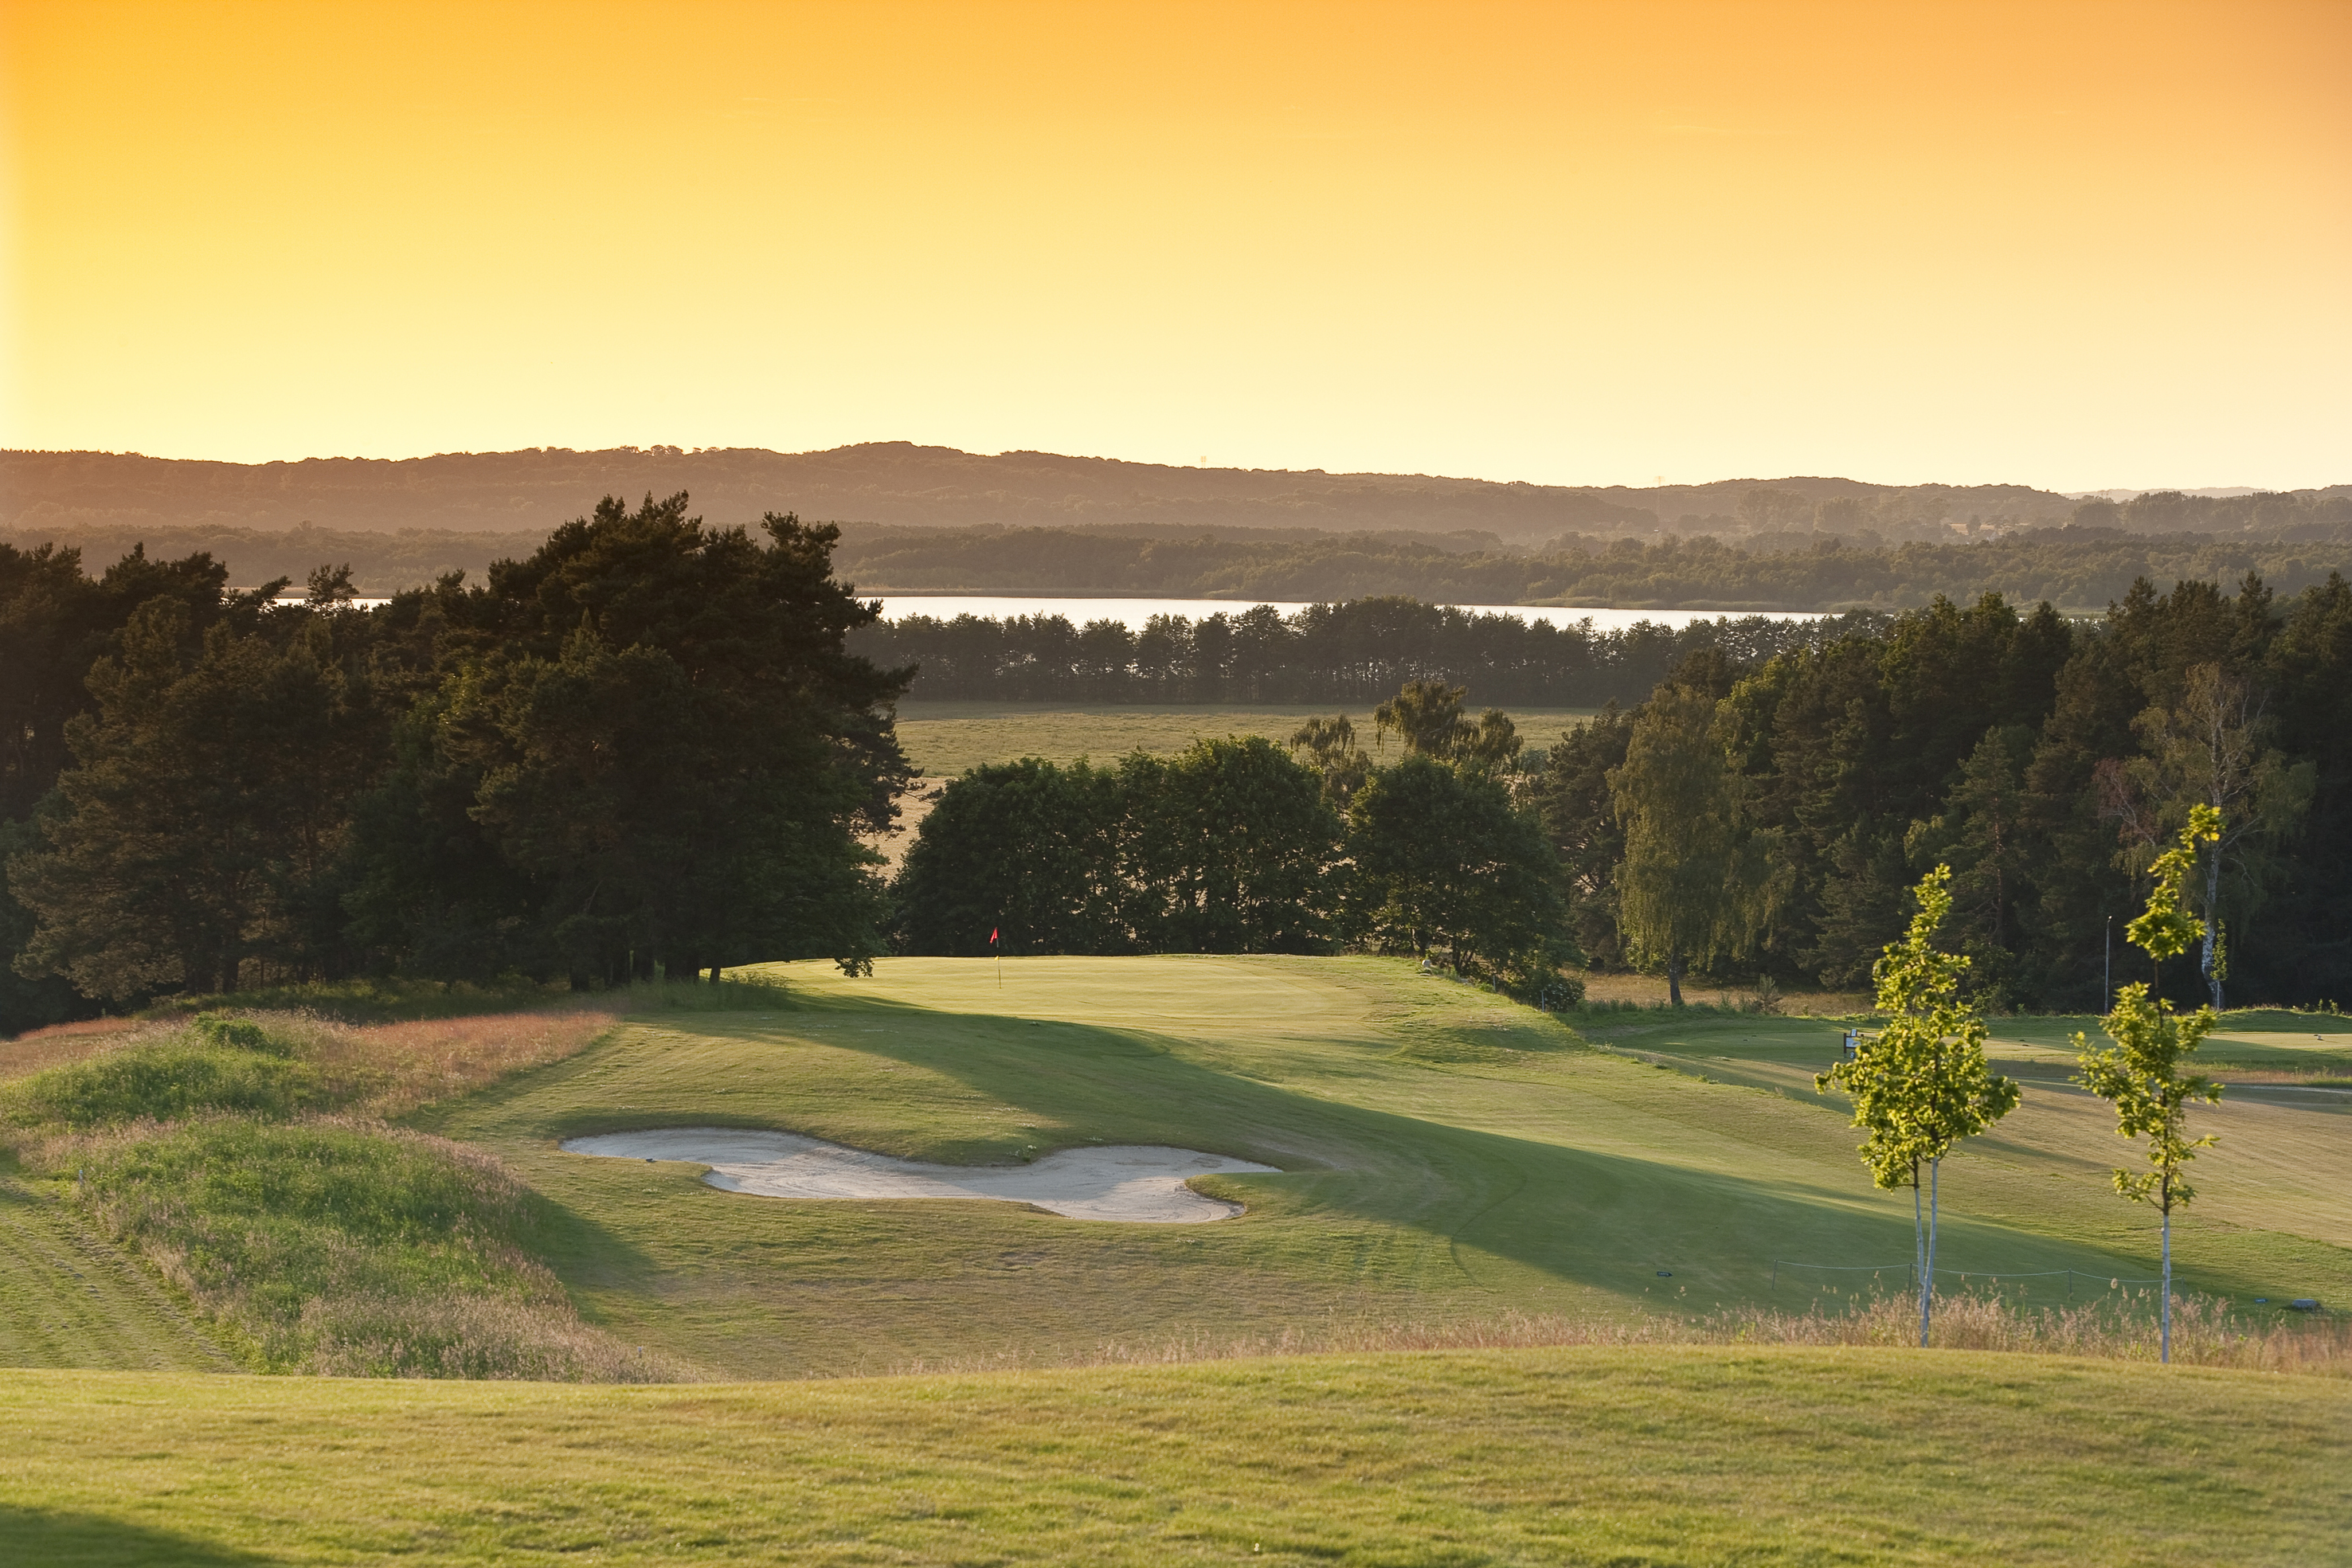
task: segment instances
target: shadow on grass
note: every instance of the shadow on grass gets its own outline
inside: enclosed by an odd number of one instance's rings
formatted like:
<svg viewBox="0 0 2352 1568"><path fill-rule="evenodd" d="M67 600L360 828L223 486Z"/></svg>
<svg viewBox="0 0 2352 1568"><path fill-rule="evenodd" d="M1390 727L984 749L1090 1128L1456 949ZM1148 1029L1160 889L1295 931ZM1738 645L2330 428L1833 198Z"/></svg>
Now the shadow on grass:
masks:
<svg viewBox="0 0 2352 1568"><path fill-rule="evenodd" d="M1875 1264L1910 1256L1913 1233L1907 1206L1874 1197L1858 1176L1852 1191L1791 1176L1753 1176L1514 1136L1314 1095L1200 1060L1178 1041L1146 1031L926 1008L892 999L834 995L820 1010L851 1025L814 1036L827 1046L936 1071L1030 1117L1045 1142L1166 1144L1276 1164L1285 1176L1214 1178L1203 1186L1250 1204L1253 1217L1211 1228L1197 1242L1238 1266L1256 1249L1350 1245L1337 1233L1311 1239L1294 1222L1317 1219L1369 1239L1369 1228L1397 1227L1450 1246L1462 1285L1476 1290L1489 1258L1633 1299L1689 1289L1688 1304L1760 1298L1775 1258ZM554 1115L534 1106L505 1131L536 1138L680 1124L766 1126L824 1136L823 1126L788 1125L775 1116L615 1104L595 1093L603 1050L534 1073L539 1091L560 1080L577 1099ZM1956 1266L2008 1272L2048 1268L2124 1272L2126 1261L2087 1246L1947 1211L1939 1251ZM1000 1134L884 1151L957 1163L1003 1163L1018 1156L1020 1137ZM566 1251L576 1260L621 1243L608 1235ZM574 1212L584 1242L596 1222ZM478 1113L464 1136L488 1131ZM1368 1044L1368 1064L1387 1053Z"/></svg>
<svg viewBox="0 0 2352 1568"><path fill-rule="evenodd" d="M87 1564L96 1568L136 1568L152 1563L163 1568L232 1568L269 1563L278 1560L101 1516L78 1512L37 1510L0 1503L0 1562L58 1568Z"/></svg>

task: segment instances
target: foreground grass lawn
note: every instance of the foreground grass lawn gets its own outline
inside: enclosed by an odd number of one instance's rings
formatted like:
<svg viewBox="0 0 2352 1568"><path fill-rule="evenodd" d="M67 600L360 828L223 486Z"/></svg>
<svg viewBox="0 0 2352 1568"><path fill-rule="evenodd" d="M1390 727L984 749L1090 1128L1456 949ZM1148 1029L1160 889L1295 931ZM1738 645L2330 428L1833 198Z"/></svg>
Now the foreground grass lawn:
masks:
<svg viewBox="0 0 2352 1568"><path fill-rule="evenodd" d="M1371 1356L846 1382L644 1388L383 1383L26 1372L0 1373L0 1562L52 1563L1138 1563L1255 1561L1387 1564L2315 1563L2338 1561L2352 1532L2352 1388L2334 1380L1942 1353L1591 1349Z"/></svg>
<svg viewBox="0 0 2352 1568"><path fill-rule="evenodd" d="M1757 1305L1837 1307L1870 1276L1773 1271L1776 1260L1867 1268L1901 1290L1912 1239L1909 1198L1871 1188L1843 1111L1776 1082L1735 1082L1686 1054L1674 1071L1587 1045L1559 1021L1391 959L1030 958L995 967L982 961L883 959L872 979L847 980L824 965L783 966L793 995L772 1011L634 1018L583 1053L419 1115L425 1127L493 1150L562 1212L545 1254L592 1321L713 1376L765 1377L1047 1364L1181 1342L1215 1347L1359 1320L1449 1321L1517 1312L1621 1319ZM556 1143L581 1133L710 1124L778 1128L897 1155L959 1163L1004 1163L1087 1142L1174 1145L1272 1164L1282 1175L1204 1178L1202 1188L1250 1206L1241 1218L1199 1226L1104 1225L994 1203L790 1202L716 1191L695 1166L635 1164L562 1154ZM2065 1146L1988 1139L1945 1168L1941 1260L1980 1274L2077 1270L2098 1282L2153 1273L2154 1229L2106 1186L2116 1139L2085 1120ZM2342 1295L2352 1283L2351 1190L2328 1116L2289 1128L2313 1163L2295 1205L2196 1211L2177 1238L2188 1285L2236 1296ZM1835 1026L1765 1020L1813 1070L1834 1050ZM2258 1144L2233 1138L2198 1171L2218 1194ZM2064 1300L2061 1278L2016 1286L2032 1301ZM2031 1089L2031 1110L2066 1103Z"/></svg>

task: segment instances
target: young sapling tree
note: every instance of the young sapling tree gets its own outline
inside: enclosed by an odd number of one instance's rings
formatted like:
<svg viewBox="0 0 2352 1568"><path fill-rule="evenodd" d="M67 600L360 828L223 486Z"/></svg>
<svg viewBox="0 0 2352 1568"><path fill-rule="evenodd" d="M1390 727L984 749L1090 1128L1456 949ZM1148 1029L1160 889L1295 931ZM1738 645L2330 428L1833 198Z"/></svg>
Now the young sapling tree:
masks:
<svg viewBox="0 0 2352 1568"><path fill-rule="evenodd" d="M1853 1124L1867 1132L1860 1155L1881 1189L1909 1186L1915 1194L1915 1247L1919 1293L1920 1343L1927 1345L1931 1325L1939 1161L1963 1139L1980 1132L2018 1105L2021 1091L2014 1081L1990 1071L1984 1054L1986 1026L1978 1009L1961 998L1958 986L1970 959L1937 950L1930 940L1952 906L1949 866L1938 864L1914 890L1918 909L1903 941L1888 945L1874 967L1877 1009L1887 1020L1884 1029L1860 1036L1855 1055L1815 1078L1817 1088L1843 1090L1854 1101ZM1923 1166L1927 1179L1925 1215L1921 1212Z"/></svg>
<svg viewBox="0 0 2352 1568"><path fill-rule="evenodd" d="M2122 988L2102 1026L2111 1044L2095 1051L2083 1032L2073 1037L2080 1070L2076 1081L2116 1106L2121 1137L2147 1137L2147 1171L2114 1170L2113 1186L2126 1198L2157 1207L2161 1218L2160 1359L2168 1364L2171 1282L2170 1222L2174 1209L2190 1202L2195 1189L2184 1179L2185 1166L2216 1138L2188 1136L2187 1108L2191 1102L2219 1103L2221 1086L2184 1068L2220 1018L2210 1006L2179 1017L2169 1001L2154 997L2149 982L2136 982ZM2205 938L2205 924L2181 909L2182 894L2204 845L2220 842L2221 814L2210 805L2196 805L2176 844L2153 864L2157 881L2145 912L2126 926L2127 938L2148 953L2157 967Z"/></svg>

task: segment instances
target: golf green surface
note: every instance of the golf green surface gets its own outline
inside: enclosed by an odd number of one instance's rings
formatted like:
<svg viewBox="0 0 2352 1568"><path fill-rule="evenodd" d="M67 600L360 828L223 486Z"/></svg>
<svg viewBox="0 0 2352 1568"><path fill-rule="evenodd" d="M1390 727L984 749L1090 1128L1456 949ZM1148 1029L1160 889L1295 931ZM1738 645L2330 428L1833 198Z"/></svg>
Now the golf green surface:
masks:
<svg viewBox="0 0 2352 1568"><path fill-rule="evenodd" d="M1454 1322L1515 1311L1625 1319L1768 1303L1796 1311L1875 1285L1900 1290L1913 1247L1909 1196L1870 1186L1845 1113L1810 1086L1836 1049L1836 1024L1728 1015L1606 1014L1588 1041L1557 1019L1393 960L1371 958L1051 958L882 960L866 980L816 964L779 967L795 1006L632 1019L579 1055L416 1116L430 1130L492 1149L561 1210L549 1260L593 1322L710 1376L760 1378L1043 1364L1361 1322ZM1202 1178L1199 1189L1247 1206L1238 1218L1183 1228L1078 1221L1005 1203L772 1200L711 1188L692 1164L632 1164L561 1153L558 1141L584 1133L696 1124L770 1127L905 1157L955 1163L1010 1162L1086 1143L1173 1145L1262 1162L1282 1174ZM2153 1216L2112 1194L2108 1169L2132 1157L2099 1103L2058 1082L2053 1068L2013 1116L1944 1165L1939 1261L2025 1301L2062 1301L2156 1272ZM2199 1162L2200 1199L2175 1229L2181 1284L2241 1301L2352 1295L2352 1123L2328 1096L2289 1104L2235 1099L2200 1121L2224 1140Z"/></svg>

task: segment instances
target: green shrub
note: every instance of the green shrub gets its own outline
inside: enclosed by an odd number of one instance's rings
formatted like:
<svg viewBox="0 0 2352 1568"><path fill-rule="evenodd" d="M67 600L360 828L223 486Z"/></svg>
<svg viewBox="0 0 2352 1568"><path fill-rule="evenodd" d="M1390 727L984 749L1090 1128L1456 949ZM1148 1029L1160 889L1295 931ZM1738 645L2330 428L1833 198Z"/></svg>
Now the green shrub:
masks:
<svg viewBox="0 0 2352 1568"><path fill-rule="evenodd" d="M258 1023L248 1019L234 1019L213 1013L199 1013L190 1020L190 1030L204 1043L220 1049L260 1053L282 1057L294 1054L290 1043L271 1036Z"/></svg>

